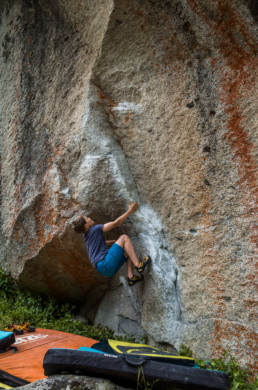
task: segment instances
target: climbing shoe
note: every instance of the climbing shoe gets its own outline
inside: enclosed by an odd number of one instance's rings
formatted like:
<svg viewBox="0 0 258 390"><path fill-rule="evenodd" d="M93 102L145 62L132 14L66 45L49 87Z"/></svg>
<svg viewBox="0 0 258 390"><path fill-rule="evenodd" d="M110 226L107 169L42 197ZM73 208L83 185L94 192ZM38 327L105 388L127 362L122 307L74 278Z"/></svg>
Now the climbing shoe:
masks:
<svg viewBox="0 0 258 390"><path fill-rule="evenodd" d="M143 275L138 276L134 275L132 278L128 278L128 285L131 287L138 282L142 281L144 279Z"/></svg>
<svg viewBox="0 0 258 390"><path fill-rule="evenodd" d="M7 331L12 332L16 335L22 335L24 332L20 325L9 325L3 330Z"/></svg>
<svg viewBox="0 0 258 390"><path fill-rule="evenodd" d="M35 330L35 328L30 326L30 324L25 322L24 323L16 325L8 325L5 329L5 331L11 331L16 335L21 335L25 333L23 332L34 332Z"/></svg>
<svg viewBox="0 0 258 390"><path fill-rule="evenodd" d="M23 331L28 332L35 332L35 328L30 326L30 324L25 322L23 324L22 322L21 329L22 327Z"/></svg>
<svg viewBox="0 0 258 390"><path fill-rule="evenodd" d="M150 256L146 256L144 260L141 263L140 261L140 265L139 267L135 267L135 269L136 269L138 273L142 274L146 266L150 263L151 259L151 257Z"/></svg>

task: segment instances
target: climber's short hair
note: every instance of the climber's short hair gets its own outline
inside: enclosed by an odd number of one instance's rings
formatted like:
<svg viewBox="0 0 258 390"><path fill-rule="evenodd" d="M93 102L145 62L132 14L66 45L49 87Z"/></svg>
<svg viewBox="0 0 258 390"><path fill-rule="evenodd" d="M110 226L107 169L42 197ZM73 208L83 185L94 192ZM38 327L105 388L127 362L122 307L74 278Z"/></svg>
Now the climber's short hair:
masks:
<svg viewBox="0 0 258 390"><path fill-rule="evenodd" d="M79 215L79 216L75 218L72 222L72 226L73 230L77 233L84 233L85 231L85 226L86 222L84 217L83 215Z"/></svg>

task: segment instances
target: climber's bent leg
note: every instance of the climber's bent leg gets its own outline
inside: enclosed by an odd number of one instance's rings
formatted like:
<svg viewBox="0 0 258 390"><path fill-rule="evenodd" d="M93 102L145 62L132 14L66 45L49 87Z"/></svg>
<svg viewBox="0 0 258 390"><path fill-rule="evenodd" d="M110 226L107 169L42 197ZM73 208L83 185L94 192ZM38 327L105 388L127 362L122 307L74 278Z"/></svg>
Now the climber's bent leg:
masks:
<svg viewBox="0 0 258 390"><path fill-rule="evenodd" d="M116 244L123 248L133 264L134 264L135 267L139 267L140 265L140 263L137 257L132 243L130 239L127 235L124 234L123 236L122 234L116 242Z"/></svg>
<svg viewBox="0 0 258 390"><path fill-rule="evenodd" d="M98 272L105 276L110 277L115 275L123 265L126 261L126 257L124 255L124 249L120 246L116 244L113 244L112 246L105 257L102 261L98 262L96 268Z"/></svg>

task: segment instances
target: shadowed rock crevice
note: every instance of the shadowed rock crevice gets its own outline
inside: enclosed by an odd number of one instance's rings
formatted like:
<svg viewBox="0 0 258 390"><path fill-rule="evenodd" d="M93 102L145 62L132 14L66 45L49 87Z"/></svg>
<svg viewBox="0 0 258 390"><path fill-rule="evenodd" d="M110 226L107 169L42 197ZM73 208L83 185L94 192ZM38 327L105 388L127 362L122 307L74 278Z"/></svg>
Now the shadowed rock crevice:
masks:
<svg viewBox="0 0 258 390"><path fill-rule="evenodd" d="M85 297L88 297L91 292L94 288L96 284L101 284L100 292L107 288L108 280L103 277L93 269L89 267L84 244L81 239L74 234L65 233L64 235L55 237L47 244L41 250L36 257L27 261L19 278L19 280L22 285L44 294L50 293L52 295L63 300L67 299L71 301L81 301L85 302Z"/></svg>
<svg viewBox="0 0 258 390"><path fill-rule="evenodd" d="M253 17L256 22L258 21L258 5L256 1L254 0L247 0L248 7Z"/></svg>

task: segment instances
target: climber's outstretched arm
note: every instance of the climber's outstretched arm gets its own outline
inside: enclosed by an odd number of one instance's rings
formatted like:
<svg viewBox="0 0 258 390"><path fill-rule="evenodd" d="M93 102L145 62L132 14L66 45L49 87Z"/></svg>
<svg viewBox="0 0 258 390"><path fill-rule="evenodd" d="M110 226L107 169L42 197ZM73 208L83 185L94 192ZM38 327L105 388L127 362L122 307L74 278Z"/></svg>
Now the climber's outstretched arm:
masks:
<svg viewBox="0 0 258 390"><path fill-rule="evenodd" d="M103 225L103 232L107 232L119 226L128 218L130 214L136 211L138 207L138 203L136 202L132 204L129 201L129 207L128 211L114 221L112 222L107 223Z"/></svg>

